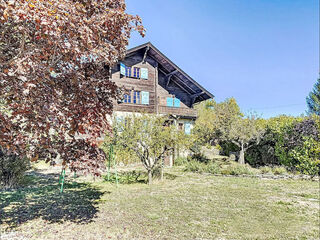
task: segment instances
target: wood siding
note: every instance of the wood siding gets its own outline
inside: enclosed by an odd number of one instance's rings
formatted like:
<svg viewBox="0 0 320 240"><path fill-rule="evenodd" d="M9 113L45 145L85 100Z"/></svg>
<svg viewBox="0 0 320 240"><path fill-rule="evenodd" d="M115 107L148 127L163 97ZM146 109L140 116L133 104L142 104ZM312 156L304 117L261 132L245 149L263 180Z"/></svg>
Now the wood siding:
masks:
<svg viewBox="0 0 320 240"><path fill-rule="evenodd" d="M192 102L191 98L192 92L182 88L172 76L168 85L167 82L168 78L163 71L159 70L160 67L156 61L150 57L147 57L145 63L141 62L143 61L144 51L137 51L136 53L128 57L122 61L126 66L132 67L147 68L148 70L148 79L141 79L125 77L120 74L120 66L115 67L112 72L112 79L116 84L117 86L122 87L130 91L145 91L149 92L149 105L126 103L114 103L114 111L129 112L160 113L161 114L172 114L180 116L191 117L193 118L197 116L196 110L191 107ZM167 97L177 97L180 101L180 107L167 107Z"/></svg>

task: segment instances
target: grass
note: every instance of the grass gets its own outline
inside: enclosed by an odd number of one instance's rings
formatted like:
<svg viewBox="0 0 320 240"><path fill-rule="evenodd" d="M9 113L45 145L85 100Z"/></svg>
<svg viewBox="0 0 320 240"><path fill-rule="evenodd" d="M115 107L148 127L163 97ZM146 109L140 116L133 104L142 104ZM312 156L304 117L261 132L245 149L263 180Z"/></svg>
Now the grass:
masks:
<svg viewBox="0 0 320 240"><path fill-rule="evenodd" d="M154 185L149 186L139 181L135 182L130 180L130 184L114 184L103 180L87 182L83 179L73 184L71 178L63 194L59 194L57 175L52 174L48 175L33 173L26 182L26 186L14 191L0 192L0 210L2 231L6 231L5 236L16 236L27 239L159 239L319 239L319 182L296 180L269 180L250 178L240 178L209 176L195 173L183 172L181 168L174 168L166 172L172 177L162 182L156 180Z"/></svg>

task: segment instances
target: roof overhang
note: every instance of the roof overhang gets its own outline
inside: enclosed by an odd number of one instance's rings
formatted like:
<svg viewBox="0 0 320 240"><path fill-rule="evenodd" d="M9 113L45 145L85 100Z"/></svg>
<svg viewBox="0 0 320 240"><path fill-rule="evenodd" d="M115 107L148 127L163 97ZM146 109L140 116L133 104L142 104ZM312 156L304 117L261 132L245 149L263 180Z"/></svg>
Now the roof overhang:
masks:
<svg viewBox="0 0 320 240"><path fill-rule="evenodd" d="M147 55L152 58L157 62L159 66L159 70L168 75L172 74L171 78L176 84L186 91L191 95L194 96L194 103L200 102L206 100L214 98L214 95L212 94L198 83L180 68L175 64L153 45L149 42L141 45L127 50L127 56L131 55L137 51L141 51L145 50L145 56Z"/></svg>

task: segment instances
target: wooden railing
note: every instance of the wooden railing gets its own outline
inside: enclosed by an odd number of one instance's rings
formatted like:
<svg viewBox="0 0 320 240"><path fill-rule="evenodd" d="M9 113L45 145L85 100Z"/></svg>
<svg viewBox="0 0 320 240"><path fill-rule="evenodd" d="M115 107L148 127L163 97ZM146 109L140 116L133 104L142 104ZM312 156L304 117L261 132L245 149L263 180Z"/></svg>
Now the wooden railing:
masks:
<svg viewBox="0 0 320 240"><path fill-rule="evenodd" d="M184 116L197 117L197 110L190 108L182 108L162 106L158 106L158 112L161 114L171 114L175 115Z"/></svg>

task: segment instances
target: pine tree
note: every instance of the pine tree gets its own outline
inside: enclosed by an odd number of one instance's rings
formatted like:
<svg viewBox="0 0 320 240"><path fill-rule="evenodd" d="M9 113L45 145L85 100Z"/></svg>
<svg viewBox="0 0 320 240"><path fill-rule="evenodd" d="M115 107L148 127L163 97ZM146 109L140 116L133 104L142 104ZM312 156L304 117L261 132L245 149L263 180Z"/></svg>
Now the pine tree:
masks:
<svg viewBox="0 0 320 240"><path fill-rule="evenodd" d="M315 114L320 115L320 78L319 78L313 88L313 90L312 90L307 98L307 103L309 110L308 112L311 114Z"/></svg>

